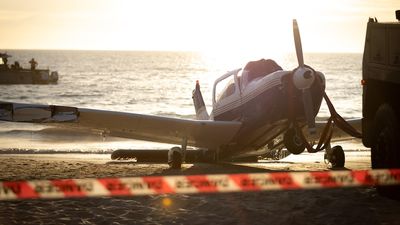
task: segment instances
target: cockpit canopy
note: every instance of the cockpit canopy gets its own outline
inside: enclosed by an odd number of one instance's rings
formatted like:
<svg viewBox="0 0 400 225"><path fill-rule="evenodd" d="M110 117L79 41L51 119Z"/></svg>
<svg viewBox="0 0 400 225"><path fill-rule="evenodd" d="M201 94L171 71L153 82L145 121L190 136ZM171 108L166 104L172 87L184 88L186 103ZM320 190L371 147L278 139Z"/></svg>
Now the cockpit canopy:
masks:
<svg viewBox="0 0 400 225"><path fill-rule="evenodd" d="M274 60L268 59L261 59L257 61L251 61L247 63L243 70L244 74L246 71L247 75L247 82L249 83L254 80L258 78L263 77L274 72L282 69Z"/></svg>
<svg viewBox="0 0 400 225"><path fill-rule="evenodd" d="M231 76L227 78L223 80L222 80L217 84L216 89L216 100L217 102L221 100L234 94L236 89L235 84L234 77Z"/></svg>
<svg viewBox="0 0 400 225"><path fill-rule="evenodd" d="M242 72L241 75L238 75L241 68L227 73L216 80L214 87L214 96L213 101L214 105L217 102L235 94L237 92L244 89L249 83L265 76L274 72L282 69L274 60L268 59L263 59L256 61L251 61L247 63Z"/></svg>

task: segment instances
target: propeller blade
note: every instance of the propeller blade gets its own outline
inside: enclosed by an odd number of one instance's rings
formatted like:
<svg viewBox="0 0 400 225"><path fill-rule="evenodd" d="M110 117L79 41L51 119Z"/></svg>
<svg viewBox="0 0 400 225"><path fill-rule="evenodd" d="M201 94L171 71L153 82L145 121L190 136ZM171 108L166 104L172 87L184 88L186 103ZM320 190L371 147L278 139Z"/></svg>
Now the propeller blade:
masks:
<svg viewBox="0 0 400 225"><path fill-rule="evenodd" d="M298 61L299 67L303 67L304 65L303 53L302 48L300 33L298 25L296 20L294 18L293 23L293 29L294 39L296 51L296 53Z"/></svg>
<svg viewBox="0 0 400 225"><path fill-rule="evenodd" d="M309 132L311 135L316 133L315 120L314 113L314 109L312 99L311 92L309 88L305 89L303 89L303 91L302 95L303 99L304 111L308 127Z"/></svg>

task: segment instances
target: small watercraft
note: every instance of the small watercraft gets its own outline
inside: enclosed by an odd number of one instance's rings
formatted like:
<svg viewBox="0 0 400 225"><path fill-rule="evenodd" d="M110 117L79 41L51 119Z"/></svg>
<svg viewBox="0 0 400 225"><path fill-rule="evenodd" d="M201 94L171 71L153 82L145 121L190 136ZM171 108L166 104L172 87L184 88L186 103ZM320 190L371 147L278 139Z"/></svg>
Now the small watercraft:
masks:
<svg viewBox="0 0 400 225"><path fill-rule="evenodd" d="M57 71L51 71L48 69L36 69L37 64L33 59L30 61L31 65L31 69L22 68L17 60L11 65L8 64L8 58L12 57L6 53L0 53L0 84L57 84L59 76Z"/></svg>

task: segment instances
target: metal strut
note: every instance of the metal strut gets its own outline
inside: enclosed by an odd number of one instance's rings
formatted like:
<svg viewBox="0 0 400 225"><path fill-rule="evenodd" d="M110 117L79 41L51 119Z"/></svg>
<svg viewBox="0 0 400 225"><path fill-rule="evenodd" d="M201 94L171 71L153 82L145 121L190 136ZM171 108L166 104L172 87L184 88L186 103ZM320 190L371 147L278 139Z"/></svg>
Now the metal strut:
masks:
<svg viewBox="0 0 400 225"><path fill-rule="evenodd" d="M185 162L186 157L187 143L187 137L184 137L182 140L181 148L182 154L182 162Z"/></svg>

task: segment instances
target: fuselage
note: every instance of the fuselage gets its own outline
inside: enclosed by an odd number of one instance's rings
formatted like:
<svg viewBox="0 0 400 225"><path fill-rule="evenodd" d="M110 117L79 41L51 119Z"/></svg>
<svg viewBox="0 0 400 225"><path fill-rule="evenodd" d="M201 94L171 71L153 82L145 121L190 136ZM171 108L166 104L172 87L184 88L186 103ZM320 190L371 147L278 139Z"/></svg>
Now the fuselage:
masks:
<svg viewBox="0 0 400 225"><path fill-rule="evenodd" d="M250 81L246 80L246 73L239 74L240 70L236 70L227 73L215 81L213 95L213 109L209 119L221 121L238 121L242 122L242 126L237 134L227 146L222 146L219 151L220 158L231 158L265 154L269 150L263 147L267 144L275 144L279 142L280 135L286 131L289 125L288 119L291 114L301 124L305 123L304 109L302 99L302 92L294 87L291 83L291 79L292 71L287 71L279 70ZM325 87L325 79L322 73L316 72L320 79L315 79L311 88L314 117L318 113L322 100ZM222 81L230 78L222 92L218 93L218 86Z"/></svg>

